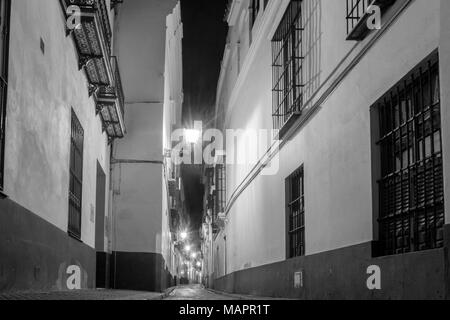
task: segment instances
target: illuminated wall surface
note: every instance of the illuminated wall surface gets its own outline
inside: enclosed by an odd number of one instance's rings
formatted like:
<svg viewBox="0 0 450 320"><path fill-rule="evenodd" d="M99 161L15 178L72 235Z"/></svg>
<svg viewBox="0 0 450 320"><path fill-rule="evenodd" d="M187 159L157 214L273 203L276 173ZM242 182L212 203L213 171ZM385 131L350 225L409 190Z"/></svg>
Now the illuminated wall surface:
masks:
<svg viewBox="0 0 450 320"><path fill-rule="evenodd" d="M83 287L95 287L95 234L97 162L105 173L109 172L109 148L106 134L102 132L102 122L96 114L94 101L89 95L85 73L79 70L77 54L72 37L66 37L65 19L59 1L44 0L40 1L12 1L11 14L7 117L5 156L5 177L4 192L9 198L0 201L1 224L0 264L3 271L0 280L0 290L23 289L66 289L67 268L74 263L81 268ZM69 163L72 107L85 131L81 226L81 242L68 237ZM109 205L105 200L105 221ZM106 232L104 242L106 248L108 240ZM109 185L109 177L105 183Z"/></svg>
<svg viewBox="0 0 450 320"><path fill-rule="evenodd" d="M112 33L111 51L118 59L126 102L125 111L126 139L114 141L112 151L100 118L96 113L96 104L88 89L86 73L79 69L79 61L72 35L66 36L66 22L60 1L51 0L12 1L8 88L4 193L8 198L0 200L0 291L93 288L100 284L95 273L103 279L100 286L158 291L170 284L171 278L166 262L168 255L162 256L162 235L168 236L167 225L163 220L162 199L163 182L162 165L145 163L140 161L162 161L163 141L163 118L166 17L176 5L176 1L126 1L117 12L110 10L110 0L105 3ZM81 214L81 235L79 240L68 235L69 179L71 124L71 109L73 109L84 131L82 207ZM105 194L99 194L99 180L104 188ZM100 172L104 173L104 180L97 178ZM137 159L137 163L120 162ZM104 208L103 217L97 213ZM130 265L134 267L136 272L130 272ZM96 230L102 220L104 225Z"/></svg>
<svg viewBox="0 0 450 320"><path fill-rule="evenodd" d="M125 263L123 271L117 270L118 283L124 288L140 286L146 287L141 283L155 283L157 289L164 288L165 277L170 270L170 247L167 241L169 237L166 204L163 197L165 183L162 164L149 162L163 162L164 99L164 83L166 47L166 18L175 7L176 1L159 0L155 1L135 0L123 3L116 27L118 31L115 49L120 59L125 94L127 98L126 105L126 116L127 136L117 143L114 156L118 161L113 170L113 210L116 216L115 231L116 240L113 251L119 253L117 258ZM126 271L126 265L134 265L142 269L142 273ZM122 160L132 160L136 163L120 162ZM148 272L144 270L153 268L157 271Z"/></svg>
<svg viewBox="0 0 450 320"><path fill-rule="evenodd" d="M279 172L274 175L247 178L253 165L231 165L227 167L228 224L214 242L214 271L217 288L235 292L296 297L347 297L358 296L403 297L444 296L445 271L443 261L447 258L442 251L421 252L408 257L396 256L372 260L371 242L378 239L377 223L374 218L374 205L377 201L373 188L372 171L371 106L405 76L434 51L439 48L441 91L441 106L444 159L450 152L449 112L447 106L450 100L448 63L450 59L450 34L447 16L450 12L450 5L445 1L397 1L383 16L382 30L373 32L359 42L347 41L345 1L303 1L303 14L305 18L304 46L305 58L303 64L307 81L304 88L305 100L319 108L289 136L279 152ZM265 11L259 14L250 36L252 40L249 46L247 0L236 4L228 20L231 28L219 85L217 111L227 113L224 122L226 128L272 129L272 56L271 39L290 1L270 1ZM286 261L286 210L285 179L302 165L305 173L305 257ZM372 264L384 265L385 284L391 291L369 292L366 287L366 268ZM294 273L304 269L305 287L299 290L294 289ZM429 262L423 269L394 268L399 265L411 267L420 258ZM446 188L446 222L450 219L449 207L450 189ZM450 183L449 164L444 161L445 186ZM416 283L413 275L428 270ZM399 11L397 18L384 30L385 25ZM433 266L437 266L438 272L433 274Z"/></svg>

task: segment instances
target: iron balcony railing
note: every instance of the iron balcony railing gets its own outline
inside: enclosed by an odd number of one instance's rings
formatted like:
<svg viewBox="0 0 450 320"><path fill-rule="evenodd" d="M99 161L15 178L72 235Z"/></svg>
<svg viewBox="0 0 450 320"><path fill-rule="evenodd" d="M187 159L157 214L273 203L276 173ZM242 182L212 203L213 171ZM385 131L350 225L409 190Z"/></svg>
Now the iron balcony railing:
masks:
<svg viewBox="0 0 450 320"><path fill-rule="evenodd" d="M114 77L112 86L101 86L96 94L97 106L97 112L100 113L104 127L109 137L113 139L116 138L122 138L125 133L124 123L125 101L117 57L111 57L111 64Z"/></svg>
<svg viewBox="0 0 450 320"><path fill-rule="evenodd" d="M125 114L125 99L124 94L121 77L119 67L118 60L116 56L113 56L111 59L113 73L114 75L114 79L117 98L119 105L119 109L121 110L122 116L123 118Z"/></svg>
<svg viewBox="0 0 450 320"><path fill-rule="evenodd" d="M82 19L81 23L83 24L85 18L94 15L92 14L97 14L103 34L105 40L107 45L108 53L110 56L111 50L112 31L107 7L105 0L61 0L65 3L65 7L73 6L73 5L77 6L81 9Z"/></svg>
<svg viewBox="0 0 450 320"><path fill-rule="evenodd" d="M96 103L96 111L100 114L104 129L111 140L117 138L122 138L125 133L124 119L125 107L125 100L117 58L111 56L112 30L109 15L109 9L105 0L60 0L65 14L68 19L72 13L70 6L78 6L81 16L80 25L71 30L68 30L68 34L72 34L79 59L79 67L85 71L89 84L89 94L94 96ZM114 7L123 1L112 1Z"/></svg>
<svg viewBox="0 0 450 320"><path fill-rule="evenodd" d="M80 10L80 25L75 26L71 30L71 26L67 26L67 34L73 36L78 55L79 63L79 68L85 70L89 83L92 87L107 86L111 85L112 79L112 74L110 62L112 37L112 31L110 23L108 9L105 0L60 0L67 19L69 19L73 13L69 8L76 5Z"/></svg>

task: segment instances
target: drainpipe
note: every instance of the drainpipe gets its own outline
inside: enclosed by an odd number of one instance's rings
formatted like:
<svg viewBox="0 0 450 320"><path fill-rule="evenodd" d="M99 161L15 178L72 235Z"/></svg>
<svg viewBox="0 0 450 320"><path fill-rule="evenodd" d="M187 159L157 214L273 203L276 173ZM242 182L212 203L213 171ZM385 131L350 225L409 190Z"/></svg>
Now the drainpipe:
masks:
<svg viewBox="0 0 450 320"><path fill-rule="evenodd" d="M224 235L224 260L225 264L224 269L224 276L228 275L227 274L227 237L228 236Z"/></svg>
<svg viewBox="0 0 450 320"><path fill-rule="evenodd" d="M119 164L155 164L164 165L164 162L160 160L142 160L124 159L111 159L111 163L112 165Z"/></svg>

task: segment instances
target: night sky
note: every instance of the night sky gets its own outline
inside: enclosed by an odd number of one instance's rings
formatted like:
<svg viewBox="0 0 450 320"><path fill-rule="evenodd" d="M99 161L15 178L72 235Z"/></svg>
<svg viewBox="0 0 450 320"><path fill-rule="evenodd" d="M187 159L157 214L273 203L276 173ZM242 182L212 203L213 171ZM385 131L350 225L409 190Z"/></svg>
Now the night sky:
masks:
<svg viewBox="0 0 450 320"><path fill-rule="evenodd" d="M184 92L183 123L185 127L193 127L193 121L200 120L207 122L212 115L215 105L216 90L225 44L227 32L227 25L224 19L227 0L181 0L182 19L184 32L183 45L183 88ZM197 167L184 166L182 172L188 209L190 213L192 231L201 228L202 214L203 188L201 184L201 169Z"/></svg>

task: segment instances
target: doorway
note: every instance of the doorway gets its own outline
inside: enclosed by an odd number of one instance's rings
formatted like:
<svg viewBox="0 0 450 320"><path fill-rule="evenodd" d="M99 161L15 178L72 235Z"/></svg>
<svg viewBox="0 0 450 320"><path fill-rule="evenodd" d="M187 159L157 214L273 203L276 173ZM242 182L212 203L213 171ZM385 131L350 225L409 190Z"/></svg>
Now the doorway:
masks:
<svg viewBox="0 0 450 320"><path fill-rule="evenodd" d="M106 175L98 160L97 162L97 172L96 195L96 208L95 231L95 246L97 254L96 271L96 284L97 288L109 288L110 264L109 254L105 251L105 217L106 209L105 205L106 201Z"/></svg>

